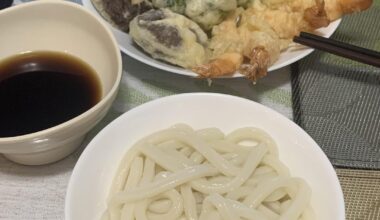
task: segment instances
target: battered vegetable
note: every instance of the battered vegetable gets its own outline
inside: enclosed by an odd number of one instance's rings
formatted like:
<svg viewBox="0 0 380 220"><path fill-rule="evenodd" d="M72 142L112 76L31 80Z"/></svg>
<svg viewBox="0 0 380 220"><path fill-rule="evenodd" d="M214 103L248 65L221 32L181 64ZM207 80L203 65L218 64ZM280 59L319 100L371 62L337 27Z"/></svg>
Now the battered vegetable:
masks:
<svg viewBox="0 0 380 220"><path fill-rule="evenodd" d="M168 9L160 9L158 10L151 10L143 14L136 17L130 24L130 34L136 43L155 58L159 59L181 66L188 68L199 65L206 62L206 52L207 36L197 24L184 16L174 13Z"/></svg>
<svg viewBox="0 0 380 220"><path fill-rule="evenodd" d="M93 4L99 13L108 21L114 26L122 30L122 31L129 32L129 24L132 19L136 16L148 10L152 9L151 1L145 0L92 0Z"/></svg>
<svg viewBox="0 0 380 220"><path fill-rule="evenodd" d="M231 74L238 70L252 80L265 76L268 66L277 60L281 51L290 43L286 40L281 40L273 29L261 17L250 14L249 11L240 8L228 17L224 22L219 25L214 27L209 46L211 52L211 62L192 69L203 77L211 78L224 75ZM218 65L224 62L223 69ZM244 59L249 60L243 65ZM225 65L229 62L229 66Z"/></svg>
<svg viewBox="0 0 380 220"><path fill-rule="evenodd" d="M202 28L206 30L210 30L213 26L222 22L227 12L231 11L237 8L237 0L152 0L153 5L158 8L168 8L174 12L184 15L188 17L192 20L199 24Z"/></svg>
<svg viewBox="0 0 380 220"><path fill-rule="evenodd" d="M370 6L372 0L262 0L251 0L246 10L239 8L234 13L229 16L220 24L213 27L212 36L210 40L209 48L212 52L211 59L208 63L191 68L202 77L212 78L232 74L237 70L251 80L256 80L266 75L266 69L279 58L280 52L288 47L293 37L297 35L302 31L312 31L318 28L326 26L332 21L347 13L364 10ZM241 60L247 60L244 64Z"/></svg>
<svg viewBox="0 0 380 220"><path fill-rule="evenodd" d="M118 27L127 32L130 27L129 34L140 47L155 58L186 68L191 69L201 77L210 78L232 74L238 71L253 81L266 75L268 67L278 60L281 52L289 47L292 38L302 31L311 32L318 28L327 26L333 21L346 14L367 9L371 4L373 0L92 0L99 10L105 12Z"/></svg>
<svg viewBox="0 0 380 220"><path fill-rule="evenodd" d="M168 8L174 12L181 14L184 14L186 7L186 0L152 0L153 5L157 8Z"/></svg>

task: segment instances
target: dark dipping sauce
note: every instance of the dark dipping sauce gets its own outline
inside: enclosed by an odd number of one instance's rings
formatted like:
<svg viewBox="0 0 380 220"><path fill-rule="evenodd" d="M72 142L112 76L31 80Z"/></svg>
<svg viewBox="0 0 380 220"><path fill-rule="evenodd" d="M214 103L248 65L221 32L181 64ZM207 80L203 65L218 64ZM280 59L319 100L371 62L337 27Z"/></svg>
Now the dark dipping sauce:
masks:
<svg viewBox="0 0 380 220"><path fill-rule="evenodd" d="M102 94L100 81L94 70L85 62L71 55L65 53L46 51L36 51L13 56L0 61L0 137L11 137L28 134L50 128L69 120L85 112L99 102Z"/></svg>

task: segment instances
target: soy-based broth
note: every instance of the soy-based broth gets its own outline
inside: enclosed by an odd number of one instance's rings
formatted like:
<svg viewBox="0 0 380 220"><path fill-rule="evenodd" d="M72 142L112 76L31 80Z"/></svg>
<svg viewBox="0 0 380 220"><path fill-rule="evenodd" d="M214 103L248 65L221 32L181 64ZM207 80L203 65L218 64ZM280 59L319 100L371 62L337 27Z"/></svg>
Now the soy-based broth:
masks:
<svg viewBox="0 0 380 220"><path fill-rule="evenodd" d="M100 82L96 73L87 63L71 55L65 53L46 51L39 51L37 52L31 52L13 56L0 61L0 137L10 137L28 134L46 129L55 126L71 119L85 112L99 102L102 94Z"/></svg>

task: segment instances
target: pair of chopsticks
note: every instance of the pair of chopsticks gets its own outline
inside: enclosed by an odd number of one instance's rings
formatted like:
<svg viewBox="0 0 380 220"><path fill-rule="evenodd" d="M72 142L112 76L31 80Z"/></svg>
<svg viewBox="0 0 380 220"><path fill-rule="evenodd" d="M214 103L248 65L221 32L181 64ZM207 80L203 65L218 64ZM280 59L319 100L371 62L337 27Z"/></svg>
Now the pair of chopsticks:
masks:
<svg viewBox="0 0 380 220"><path fill-rule="evenodd" d="M297 43L330 53L350 59L367 64L378 67L380 67L380 54L379 52L360 47L341 42L332 39L326 38L316 35L304 32L301 32L299 36L294 37L293 41Z"/></svg>

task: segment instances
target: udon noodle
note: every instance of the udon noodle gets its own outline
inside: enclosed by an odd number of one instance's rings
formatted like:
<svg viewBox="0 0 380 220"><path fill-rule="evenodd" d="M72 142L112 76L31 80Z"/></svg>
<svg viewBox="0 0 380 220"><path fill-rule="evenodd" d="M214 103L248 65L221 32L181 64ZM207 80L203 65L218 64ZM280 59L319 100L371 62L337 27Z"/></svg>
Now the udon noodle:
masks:
<svg viewBox="0 0 380 220"><path fill-rule="evenodd" d="M274 141L266 132L257 128L240 128L226 135L217 128L210 128L199 130L194 130L189 126L181 124L152 134L136 143L128 152L122 160L110 191L107 210L102 217L103 220L167 220L171 219L206 220L302 220L310 220L314 218L310 205L311 190L304 180L290 176L288 169L278 158L278 152Z"/></svg>

